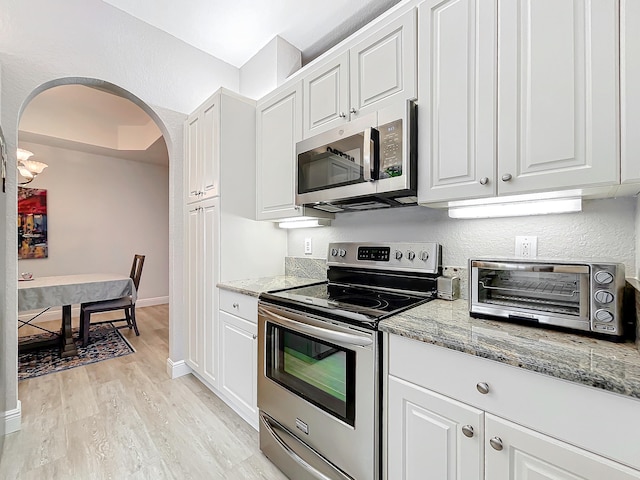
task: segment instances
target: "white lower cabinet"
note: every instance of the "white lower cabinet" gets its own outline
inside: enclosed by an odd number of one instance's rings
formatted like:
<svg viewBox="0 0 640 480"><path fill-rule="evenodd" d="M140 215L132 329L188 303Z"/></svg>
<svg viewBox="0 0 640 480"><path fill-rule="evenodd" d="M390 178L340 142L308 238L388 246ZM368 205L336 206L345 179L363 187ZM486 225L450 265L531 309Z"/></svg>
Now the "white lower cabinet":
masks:
<svg viewBox="0 0 640 480"><path fill-rule="evenodd" d="M386 479L489 480L640 480L640 445L634 433L640 422L638 401L457 352L386 333L387 356L386 431Z"/></svg>
<svg viewBox="0 0 640 480"><path fill-rule="evenodd" d="M404 381L398 378L389 376L388 407L388 479L459 479L482 480L483 446L483 412L477 409Z"/></svg>
<svg viewBox="0 0 640 480"><path fill-rule="evenodd" d="M229 405L256 429L258 424L257 391L257 299L249 296L221 290L220 295L219 325L220 331L220 378L219 387L222 394Z"/></svg>

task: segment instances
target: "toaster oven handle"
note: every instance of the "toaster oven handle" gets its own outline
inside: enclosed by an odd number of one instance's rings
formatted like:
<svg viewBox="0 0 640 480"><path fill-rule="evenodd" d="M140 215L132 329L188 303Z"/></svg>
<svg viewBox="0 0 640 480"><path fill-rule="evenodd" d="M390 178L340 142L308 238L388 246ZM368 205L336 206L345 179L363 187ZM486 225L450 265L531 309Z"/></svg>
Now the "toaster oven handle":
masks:
<svg viewBox="0 0 640 480"><path fill-rule="evenodd" d="M509 262L500 262L476 260L471 260L471 268L477 268L503 270L519 271L538 272L566 273L579 274L589 274L589 267L585 265L555 264L543 263L529 263Z"/></svg>
<svg viewBox="0 0 640 480"><path fill-rule="evenodd" d="M379 169L378 165L379 161L378 148L379 150L379 135L377 129L368 126L364 131L363 156L363 177L365 181L370 182L377 180L378 176L377 174Z"/></svg>

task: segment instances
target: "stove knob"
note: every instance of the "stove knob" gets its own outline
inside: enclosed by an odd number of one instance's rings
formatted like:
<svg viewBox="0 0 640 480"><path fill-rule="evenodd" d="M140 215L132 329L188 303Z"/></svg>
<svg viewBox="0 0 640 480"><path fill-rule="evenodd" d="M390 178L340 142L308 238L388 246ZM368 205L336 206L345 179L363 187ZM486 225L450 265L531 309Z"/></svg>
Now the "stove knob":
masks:
<svg viewBox="0 0 640 480"><path fill-rule="evenodd" d="M414 252L410 250L408 251L407 252L407 258L410 260L414 260L415 256L416 256Z"/></svg>
<svg viewBox="0 0 640 480"><path fill-rule="evenodd" d="M420 253L420 257L419 257L421 260L426 262L429 258L429 253L427 251L423 251L421 252Z"/></svg>
<svg viewBox="0 0 640 480"><path fill-rule="evenodd" d="M610 322L614 319L614 315L610 312L601 308L594 313L595 319L599 322L606 322L604 323Z"/></svg>
<svg viewBox="0 0 640 480"><path fill-rule="evenodd" d="M335 257L336 256L338 255L338 250L336 248L332 248L331 251L331 256Z"/></svg>
<svg viewBox="0 0 640 480"><path fill-rule="evenodd" d="M402 252L398 250L395 251L395 256L396 260L401 260L403 256Z"/></svg>
<svg viewBox="0 0 640 480"><path fill-rule="evenodd" d="M338 255L341 257L345 257L346 253L347 252L343 249L339 249L338 251Z"/></svg>
<svg viewBox="0 0 640 480"><path fill-rule="evenodd" d="M607 284L612 283L614 279L613 275L609 272L605 271L599 271L595 273L594 277L597 283L602 284Z"/></svg>

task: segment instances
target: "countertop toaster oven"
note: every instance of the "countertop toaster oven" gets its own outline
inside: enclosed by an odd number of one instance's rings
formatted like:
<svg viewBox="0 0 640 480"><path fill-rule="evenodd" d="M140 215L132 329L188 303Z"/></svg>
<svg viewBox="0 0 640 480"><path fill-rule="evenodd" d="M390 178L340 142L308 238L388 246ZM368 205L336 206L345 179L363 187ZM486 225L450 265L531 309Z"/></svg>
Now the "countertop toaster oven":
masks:
<svg viewBox="0 0 640 480"><path fill-rule="evenodd" d="M614 337L623 336L623 294L625 283L624 264L611 262L597 262L547 261L519 259L469 259L469 303L470 315L474 317L489 317L523 322L532 322L603 334Z"/></svg>

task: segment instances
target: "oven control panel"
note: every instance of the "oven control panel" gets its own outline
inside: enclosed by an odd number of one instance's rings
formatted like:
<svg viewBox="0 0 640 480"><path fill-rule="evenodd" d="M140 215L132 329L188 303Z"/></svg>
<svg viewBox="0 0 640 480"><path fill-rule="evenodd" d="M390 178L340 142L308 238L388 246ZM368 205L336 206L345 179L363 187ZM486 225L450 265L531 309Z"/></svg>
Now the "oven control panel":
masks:
<svg viewBox="0 0 640 480"><path fill-rule="evenodd" d="M351 266L361 268L381 269L405 271L419 271L427 273L440 273L441 265L441 248L439 244L432 242L404 243L371 243L349 242L330 243L328 250L327 262L329 266Z"/></svg>

